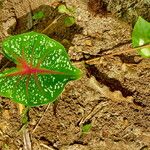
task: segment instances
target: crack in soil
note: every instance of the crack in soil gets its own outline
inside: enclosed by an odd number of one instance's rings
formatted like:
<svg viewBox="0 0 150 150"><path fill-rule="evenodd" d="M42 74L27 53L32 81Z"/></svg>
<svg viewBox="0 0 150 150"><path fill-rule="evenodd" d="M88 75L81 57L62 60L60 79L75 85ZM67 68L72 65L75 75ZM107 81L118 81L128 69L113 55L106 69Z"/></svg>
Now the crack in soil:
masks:
<svg viewBox="0 0 150 150"><path fill-rule="evenodd" d="M69 144L69 146L74 145L76 144L85 146L89 144L87 143L82 142L84 141L80 141L80 139L78 140L76 140Z"/></svg>
<svg viewBox="0 0 150 150"><path fill-rule="evenodd" d="M145 108L146 106L146 105L139 101L137 101L134 99L133 98L133 103L138 106Z"/></svg>
<svg viewBox="0 0 150 150"><path fill-rule="evenodd" d="M95 65L86 65L86 69L88 70L89 74L89 75L93 75L99 83L103 84L110 88L110 91L114 92L115 91L120 91L122 93L123 97L132 96L133 94L133 92L129 90L128 89L123 87L119 80L116 80L118 79L108 77L108 75L104 73L99 71Z"/></svg>

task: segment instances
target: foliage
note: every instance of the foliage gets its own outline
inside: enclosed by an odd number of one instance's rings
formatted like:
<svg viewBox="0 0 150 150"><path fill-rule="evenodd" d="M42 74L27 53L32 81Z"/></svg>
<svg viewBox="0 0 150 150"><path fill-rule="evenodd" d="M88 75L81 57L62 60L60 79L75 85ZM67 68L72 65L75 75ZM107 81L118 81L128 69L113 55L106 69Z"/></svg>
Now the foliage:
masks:
<svg viewBox="0 0 150 150"><path fill-rule="evenodd" d="M92 125L93 124L89 123L82 126L82 133L87 133L91 130L92 126Z"/></svg>
<svg viewBox="0 0 150 150"><path fill-rule="evenodd" d="M64 13L68 14L69 12L69 11L65 5L60 5L58 8L58 12L60 13Z"/></svg>
<svg viewBox="0 0 150 150"><path fill-rule="evenodd" d="M37 12L31 17L35 20L39 20L43 18L44 18L45 15L44 15L43 11L38 11L40 12Z"/></svg>
<svg viewBox="0 0 150 150"><path fill-rule="evenodd" d="M142 46L148 44L150 44L150 23L145 20L141 17L139 17L134 27L132 34L132 43L133 47L137 47ZM147 48L142 48L138 50L138 52L141 56L146 58L150 58L150 47L145 47Z"/></svg>
<svg viewBox="0 0 150 150"><path fill-rule="evenodd" d="M31 32L13 36L6 39L3 43L3 49L4 55L14 62L18 66L8 69L7 69L0 73L0 96L6 97L11 99L16 102L23 104L26 106L36 106L46 104L55 101L58 96L63 91L64 87L70 80L74 80L80 78L81 74L81 71L72 65L67 54L65 48L61 44L54 40L43 34L38 33L34 32Z"/></svg>
<svg viewBox="0 0 150 150"><path fill-rule="evenodd" d="M71 16L70 17L66 17L64 21L65 26L68 27L72 26L75 22L75 18Z"/></svg>
<svg viewBox="0 0 150 150"><path fill-rule="evenodd" d="M75 12L74 8L72 7L66 7L66 6L62 4L62 6L61 4L58 8L58 12L60 13L64 13L70 16L72 16Z"/></svg>
<svg viewBox="0 0 150 150"><path fill-rule="evenodd" d="M74 23L75 25L75 20L74 13L75 13L73 8L69 8L62 4L62 6L61 4L58 8L58 12L62 14L66 14L68 16L64 19L64 23L66 27L69 27L73 25Z"/></svg>

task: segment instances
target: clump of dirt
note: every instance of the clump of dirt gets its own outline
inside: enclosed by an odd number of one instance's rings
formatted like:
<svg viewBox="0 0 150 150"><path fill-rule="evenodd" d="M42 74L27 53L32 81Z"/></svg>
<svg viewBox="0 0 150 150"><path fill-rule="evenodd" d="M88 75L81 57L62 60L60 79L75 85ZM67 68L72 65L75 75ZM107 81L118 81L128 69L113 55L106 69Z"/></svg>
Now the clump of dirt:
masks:
<svg viewBox="0 0 150 150"><path fill-rule="evenodd" d="M150 77L149 59L144 59L140 57L134 52L120 55L110 56L105 56L105 54L123 51L131 47L131 38L132 26L126 22L119 20L110 13L106 13L99 15L95 15L89 11L87 2L79 0L66 0L66 5L76 7L76 24L68 28L63 27L59 28L62 21L55 24L48 34L51 37L57 39L61 42L66 41L70 43L67 46L69 55L74 64L83 71L84 75L80 80L69 83L60 97L59 97L57 106L53 104L32 108L29 113L29 122L28 129L33 150L41 149L45 150L49 149L54 150L98 150L102 149L113 150L145 150L150 148L150 83L149 85ZM33 30L40 32L59 15L53 6L59 6L60 0L53 3L45 1L26 1L22 2L18 0L11 1L6 0L3 4L3 12L6 12L3 21L3 37L7 37L10 33L15 34ZM0 149L4 150L8 148L14 150L19 149L23 149L24 145L22 133L18 131L22 128L20 113L18 109L18 105L7 99L1 97L0 102ZM31 23L32 13L42 10L46 13L46 18L35 23L33 21L30 27L26 25ZM86 134L82 134L82 126L87 123L91 123L92 127L90 131ZM109 8L114 8L117 2L105 1L102 6ZM5 64L9 61L0 55L0 67L12 67ZM123 8L129 1L125 2L118 2ZM132 5L139 6L140 2ZM122 14L125 9L118 11ZM104 4L109 4L108 6Z"/></svg>

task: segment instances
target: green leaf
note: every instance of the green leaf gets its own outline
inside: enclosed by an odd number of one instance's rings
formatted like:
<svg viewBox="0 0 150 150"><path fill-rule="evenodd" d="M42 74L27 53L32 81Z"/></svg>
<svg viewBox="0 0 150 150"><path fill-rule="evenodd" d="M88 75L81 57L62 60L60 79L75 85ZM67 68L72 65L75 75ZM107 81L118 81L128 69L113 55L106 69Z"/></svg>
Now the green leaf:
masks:
<svg viewBox="0 0 150 150"><path fill-rule="evenodd" d="M61 13L68 13L68 10L65 5L60 5L58 8L58 12Z"/></svg>
<svg viewBox="0 0 150 150"><path fill-rule="evenodd" d="M82 129L82 133L87 133L91 130L92 126L92 124L91 123L83 125Z"/></svg>
<svg viewBox="0 0 150 150"><path fill-rule="evenodd" d="M61 4L58 8L58 12L63 14L63 13L68 15L71 16L75 13L75 8L71 7L69 8L62 4L62 6Z"/></svg>
<svg viewBox="0 0 150 150"><path fill-rule="evenodd" d="M43 11L38 11L40 12L36 12L32 17L34 20L38 20L44 18L45 15L44 15Z"/></svg>
<svg viewBox="0 0 150 150"><path fill-rule="evenodd" d="M65 26L68 27L73 26L71 25L75 24L75 18L70 16L68 17L66 17L64 21Z"/></svg>
<svg viewBox="0 0 150 150"><path fill-rule="evenodd" d="M11 99L16 102L23 104L27 106L36 106L46 104L55 101L60 94L63 90L65 85L71 80L75 80L81 77L81 71L72 65L67 54L65 48L61 44L54 40L43 34L38 33L34 32L26 33L10 37L3 42L3 51L6 57L7 57L16 63L17 67L15 68L7 69L0 73L0 96L7 97Z"/></svg>
<svg viewBox="0 0 150 150"><path fill-rule="evenodd" d="M139 17L134 27L132 34L132 43L133 47L138 47L143 45L150 44L150 23L145 20L141 17ZM150 58L150 48L140 48L142 49L138 50L138 53L142 56L146 58Z"/></svg>

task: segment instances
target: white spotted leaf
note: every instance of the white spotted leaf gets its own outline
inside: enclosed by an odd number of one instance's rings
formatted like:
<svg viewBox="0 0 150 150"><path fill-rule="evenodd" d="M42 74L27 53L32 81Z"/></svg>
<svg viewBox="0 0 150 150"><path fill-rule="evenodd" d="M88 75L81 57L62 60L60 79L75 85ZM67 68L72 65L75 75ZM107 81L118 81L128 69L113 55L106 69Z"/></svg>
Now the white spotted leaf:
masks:
<svg viewBox="0 0 150 150"><path fill-rule="evenodd" d="M43 34L38 33L34 32L30 32L22 34L13 36L6 39L3 43L3 51L6 57L13 61L17 66L13 68L7 69L0 73L0 96L9 98L18 103L24 104L26 106L37 106L49 103L55 101L62 91L63 91L65 84L72 80L75 80L81 77L81 71L72 65L65 49L60 43L54 40Z"/></svg>
<svg viewBox="0 0 150 150"><path fill-rule="evenodd" d="M134 27L132 34L132 43L133 47L137 47L142 46L148 44L150 44L150 23L145 20L141 17L139 17ZM146 58L150 58L150 47L146 47L148 48L142 48L138 50L138 53L142 56Z"/></svg>

